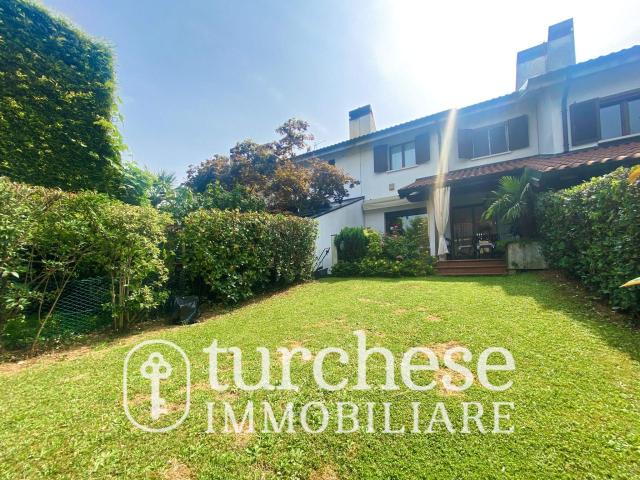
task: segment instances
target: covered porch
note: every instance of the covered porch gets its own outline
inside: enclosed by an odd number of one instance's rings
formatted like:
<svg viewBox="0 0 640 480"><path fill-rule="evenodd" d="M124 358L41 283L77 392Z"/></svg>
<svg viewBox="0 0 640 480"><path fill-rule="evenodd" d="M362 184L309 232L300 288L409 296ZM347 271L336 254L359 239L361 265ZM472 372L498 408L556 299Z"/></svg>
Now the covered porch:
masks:
<svg viewBox="0 0 640 480"><path fill-rule="evenodd" d="M427 204L427 212L434 212L429 218L430 249L432 256L439 256L440 260L463 261L497 260L504 257L506 242L516 239L510 227L494 220L487 220L482 217L491 194L498 186L499 179L506 175L520 176L526 168L533 172L537 191L563 188L578 184L592 177L605 174L623 166L629 166L640 163L640 142L636 139L555 155L540 155L519 159L480 165L447 172L438 184L437 176L424 177L398 190L399 196L417 204ZM444 194L439 189L447 191L446 210L441 217L444 231L439 231L434 220L438 213L437 205L444 202L435 196ZM446 255L437 255L443 251L439 244L446 242Z"/></svg>

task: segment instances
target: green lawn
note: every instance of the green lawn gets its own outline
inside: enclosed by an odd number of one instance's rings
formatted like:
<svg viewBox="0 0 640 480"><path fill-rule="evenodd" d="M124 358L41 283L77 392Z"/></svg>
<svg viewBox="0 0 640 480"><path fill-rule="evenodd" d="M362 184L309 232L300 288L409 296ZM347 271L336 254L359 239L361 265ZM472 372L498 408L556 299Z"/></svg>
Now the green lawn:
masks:
<svg viewBox="0 0 640 480"><path fill-rule="evenodd" d="M160 329L69 354L67 359L53 361L45 357L24 368L0 368L0 478L58 477L63 478L434 478L639 478L640 470L640 332L612 321L578 292L535 274L505 277L404 279L329 280L303 285L191 326ZM311 374L311 361L294 360L292 379L302 386L300 392L269 391L217 393L207 387L208 358L202 350L217 338L222 346L241 346L247 381L258 379L259 366L256 346L267 346L275 361L278 346L305 346L315 353L325 346L338 346L355 355L354 330L366 330L368 344L390 348L398 358L412 346L463 345L476 355L490 345L508 348L515 358L516 371L494 374L495 381L513 379L513 388L496 394L475 383L462 394L447 394L439 387L428 392L371 390L330 392L317 389ZM428 423L434 402L444 401L456 431L399 435L379 433L335 434L334 416L324 434L241 434L207 433L206 401L232 401L239 413L248 401L268 400L275 407L290 401L298 406L317 399L326 402L393 402L393 425L410 424L410 402L422 402ZM178 429L162 434L141 433L130 424L122 409L122 375L125 353L140 340L157 338L170 340L186 350L192 365L192 406L189 418ZM462 403L475 401L489 407L495 400L515 403L509 424L515 426L514 434L460 433ZM162 385L162 394L172 406L186 393L178 381L181 370L177 366L171 379ZM347 376L353 386L356 367L328 361L326 371L328 381ZM131 395L134 415L148 415L149 405L141 394L141 382ZM383 380L383 362L375 360L370 365L371 384ZM230 362L226 358L220 363L221 380L231 382ZM157 425L179 417L181 412L171 410ZM272 366L274 377L279 376L280 368Z"/></svg>

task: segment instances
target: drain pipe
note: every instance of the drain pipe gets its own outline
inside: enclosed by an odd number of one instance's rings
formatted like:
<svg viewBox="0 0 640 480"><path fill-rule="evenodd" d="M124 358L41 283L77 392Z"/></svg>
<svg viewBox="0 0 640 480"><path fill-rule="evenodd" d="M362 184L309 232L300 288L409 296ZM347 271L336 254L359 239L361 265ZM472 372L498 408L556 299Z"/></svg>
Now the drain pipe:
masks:
<svg viewBox="0 0 640 480"><path fill-rule="evenodd" d="M571 74L568 72L565 82L562 98L562 117L563 139L563 152L565 153L569 151L569 144L568 121L568 116L567 103L571 80Z"/></svg>

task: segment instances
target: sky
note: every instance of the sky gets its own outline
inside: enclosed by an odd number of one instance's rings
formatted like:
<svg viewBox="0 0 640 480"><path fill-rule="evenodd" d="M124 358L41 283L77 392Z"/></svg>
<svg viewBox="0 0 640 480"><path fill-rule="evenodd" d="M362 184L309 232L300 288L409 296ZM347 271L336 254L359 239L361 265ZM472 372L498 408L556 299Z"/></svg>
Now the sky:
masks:
<svg viewBox="0 0 640 480"><path fill-rule="evenodd" d="M41 0L46 7L66 17L90 35L109 42L115 52L118 92L123 120L120 129L129 150L123 155L154 171L168 170L184 180L186 169L218 153L227 153L236 142L248 137L260 143L276 139L275 128L293 116L310 122L316 149L341 141L348 137L348 111L371 103L378 129L450 108L461 107L511 92L515 86L516 52L546 41L548 26L573 16L578 62L640 43L640 4L637 0L579 1L513 1L322 0L255 1L211 0Z"/></svg>

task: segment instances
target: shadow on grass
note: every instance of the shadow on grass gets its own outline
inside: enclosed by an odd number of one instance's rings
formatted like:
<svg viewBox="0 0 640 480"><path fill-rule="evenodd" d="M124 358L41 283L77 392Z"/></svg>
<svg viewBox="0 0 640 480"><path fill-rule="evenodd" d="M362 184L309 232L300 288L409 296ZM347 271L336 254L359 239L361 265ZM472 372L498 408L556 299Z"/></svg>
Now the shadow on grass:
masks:
<svg viewBox="0 0 640 480"><path fill-rule="evenodd" d="M449 277L435 276L424 278L366 278L357 280L381 282L414 281L430 284L453 284L471 284L486 287L500 287L508 296L533 298L543 310L558 312L587 327L595 335L599 337L612 347L626 354L634 361L640 361L640 328L634 324L631 316L613 311L610 307L576 282L552 271L519 273L515 275L478 277L453 276ZM322 282L333 283L349 281L349 278L326 278Z"/></svg>
<svg viewBox="0 0 640 480"><path fill-rule="evenodd" d="M605 301L597 297L576 282L556 272L550 271L514 275L513 281L504 283L501 287L508 295L533 298L542 308L561 313L585 326L595 335L599 337L612 347L626 354L634 361L640 361L640 330L630 315L614 311L607 305Z"/></svg>

